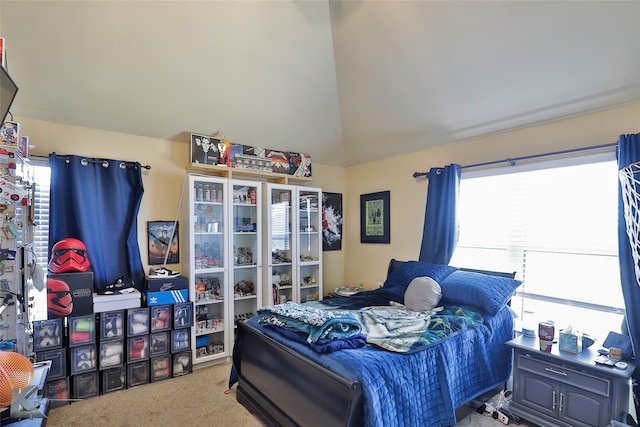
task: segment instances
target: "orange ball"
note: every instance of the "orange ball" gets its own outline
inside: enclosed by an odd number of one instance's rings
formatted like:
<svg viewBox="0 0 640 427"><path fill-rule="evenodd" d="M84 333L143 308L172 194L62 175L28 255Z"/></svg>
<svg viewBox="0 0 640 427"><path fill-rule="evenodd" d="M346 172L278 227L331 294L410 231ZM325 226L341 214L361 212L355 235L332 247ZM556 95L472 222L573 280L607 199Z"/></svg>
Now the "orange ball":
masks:
<svg viewBox="0 0 640 427"><path fill-rule="evenodd" d="M0 407L5 407L11 405L12 391L14 388L23 389L30 385L34 376L34 370L31 361L23 355L18 353L7 351L0 351Z"/></svg>

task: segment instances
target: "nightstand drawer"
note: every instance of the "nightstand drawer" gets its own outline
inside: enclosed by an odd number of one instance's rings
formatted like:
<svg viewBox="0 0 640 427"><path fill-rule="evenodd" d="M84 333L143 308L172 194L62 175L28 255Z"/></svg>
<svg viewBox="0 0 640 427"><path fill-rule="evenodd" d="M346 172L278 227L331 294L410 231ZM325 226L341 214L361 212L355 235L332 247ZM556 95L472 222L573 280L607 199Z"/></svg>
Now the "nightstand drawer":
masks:
<svg viewBox="0 0 640 427"><path fill-rule="evenodd" d="M519 354L517 364L518 369L525 370L547 378L557 380L602 396L609 397L611 390L611 384L610 380L583 372L573 370L557 365L533 358L527 355Z"/></svg>

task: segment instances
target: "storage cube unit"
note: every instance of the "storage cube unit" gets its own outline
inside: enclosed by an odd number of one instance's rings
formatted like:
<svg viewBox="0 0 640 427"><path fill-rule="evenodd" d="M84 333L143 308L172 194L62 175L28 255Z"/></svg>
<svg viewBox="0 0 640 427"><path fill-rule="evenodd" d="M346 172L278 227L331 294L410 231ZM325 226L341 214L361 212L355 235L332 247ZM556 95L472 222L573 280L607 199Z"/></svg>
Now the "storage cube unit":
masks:
<svg viewBox="0 0 640 427"><path fill-rule="evenodd" d="M155 382L171 378L171 355L166 355L151 358L150 362L151 378L151 382Z"/></svg>
<svg viewBox="0 0 640 427"><path fill-rule="evenodd" d="M101 341L99 345L100 346L99 367L100 370L106 369L123 365L124 361L124 339L119 339L117 340Z"/></svg>
<svg viewBox="0 0 640 427"><path fill-rule="evenodd" d="M189 333L191 332L190 328L184 328L182 329L175 329L171 332L172 336L171 345L171 352L173 353L181 351L190 349L191 334Z"/></svg>
<svg viewBox="0 0 640 427"><path fill-rule="evenodd" d="M129 388L149 383L149 360L143 360L134 362L127 365L127 384Z"/></svg>
<svg viewBox="0 0 640 427"><path fill-rule="evenodd" d="M173 377L183 376L192 372L192 355L191 351L185 351L181 352L172 354L172 373Z"/></svg>
<svg viewBox="0 0 640 427"><path fill-rule="evenodd" d="M81 346L69 348L70 358L70 371L72 375L97 370L97 363L96 344L90 344Z"/></svg>
<svg viewBox="0 0 640 427"><path fill-rule="evenodd" d="M172 326L172 305L159 305L150 307L151 315L151 321L150 328L151 332L162 331L170 330Z"/></svg>
<svg viewBox="0 0 640 427"><path fill-rule="evenodd" d="M141 335L127 338L127 363L147 359L149 358L149 335Z"/></svg>
<svg viewBox="0 0 640 427"><path fill-rule="evenodd" d="M170 353L171 331L161 331L159 332L155 332L150 334L150 344L149 351L150 357L153 357Z"/></svg>
<svg viewBox="0 0 640 427"><path fill-rule="evenodd" d="M127 388L127 369L125 365L117 367L111 368L101 371L101 390L102 394L105 394L120 390L123 390Z"/></svg>
<svg viewBox="0 0 640 427"><path fill-rule="evenodd" d="M75 375L71 377L73 389L72 397L75 399L85 399L97 396L99 395L99 377L98 372L88 372Z"/></svg>
<svg viewBox="0 0 640 427"><path fill-rule="evenodd" d="M70 384L69 377L64 377L50 381L49 380L46 384L47 395L49 400L49 408L55 408L63 406L70 404Z"/></svg>
<svg viewBox="0 0 640 427"><path fill-rule="evenodd" d="M100 332L100 340L121 339L125 337L125 327L124 310L113 311L103 312L98 314L99 318Z"/></svg>
<svg viewBox="0 0 640 427"><path fill-rule="evenodd" d="M56 349L38 352L36 355L36 359L38 362L43 361L51 361L51 365L48 373L47 380L54 380L66 377L68 372L67 361L67 348L62 348L60 349Z"/></svg>
<svg viewBox="0 0 640 427"><path fill-rule="evenodd" d="M177 303L173 305L173 327L177 329L180 328L185 328L193 326L193 302L184 302L182 303Z"/></svg>
<svg viewBox="0 0 640 427"><path fill-rule="evenodd" d="M63 348L64 327L63 318L57 318L49 320L34 321L33 326L33 347L36 352L49 349Z"/></svg>
<svg viewBox="0 0 640 427"><path fill-rule="evenodd" d="M85 344L95 343L96 339L95 329L96 317L92 314L87 316L71 317L68 319L69 345L71 347L77 346Z"/></svg>
<svg viewBox="0 0 640 427"><path fill-rule="evenodd" d="M149 333L149 310L148 306L143 308L136 308L127 310L127 329L128 331L127 336L145 335Z"/></svg>

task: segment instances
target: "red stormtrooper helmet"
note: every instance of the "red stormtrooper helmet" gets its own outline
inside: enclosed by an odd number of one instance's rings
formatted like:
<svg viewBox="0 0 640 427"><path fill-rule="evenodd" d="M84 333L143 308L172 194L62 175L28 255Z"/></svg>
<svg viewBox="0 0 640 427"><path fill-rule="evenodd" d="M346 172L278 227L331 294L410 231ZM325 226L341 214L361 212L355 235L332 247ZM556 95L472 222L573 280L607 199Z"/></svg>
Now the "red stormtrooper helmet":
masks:
<svg viewBox="0 0 640 427"><path fill-rule="evenodd" d="M68 284L61 279L53 278L47 278L47 294L48 298L47 309L50 314L59 317L69 316L73 310L73 302L71 293Z"/></svg>
<svg viewBox="0 0 640 427"><path fill-rule="evenodd" d="M84 272L88 270L90 266L85 244L80 240L73 238L65 238L56 243L52 248L51 257L48 268L52 273L79 272Z"/></svg>

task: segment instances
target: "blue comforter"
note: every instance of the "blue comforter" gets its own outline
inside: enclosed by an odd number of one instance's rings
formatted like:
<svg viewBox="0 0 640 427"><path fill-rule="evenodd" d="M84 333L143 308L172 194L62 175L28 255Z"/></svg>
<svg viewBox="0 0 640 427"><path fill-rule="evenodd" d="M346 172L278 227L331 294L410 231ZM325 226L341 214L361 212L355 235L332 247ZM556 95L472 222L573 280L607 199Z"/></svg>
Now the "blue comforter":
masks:
<svg viewBox="0 0 640 427"><path fill-rule="evenodd" d="M365 426L375 427L404 426L438 427L456 424L455 409L464 403L503 383L508 379L511 368L511 352L504 343L513 337L513 323L510 309L506 306L494 317L484 316L484 324L466 329L418 352L407 354L389 352L369 345L358 349L348 349L326 354L317 353L306 344L290 340L270 328L258 326L258 316L248 320L250 324L260 329L266 334L304 354L321 365L348 379L361 382L363 390L364 411L363 416Z"/></svg>

